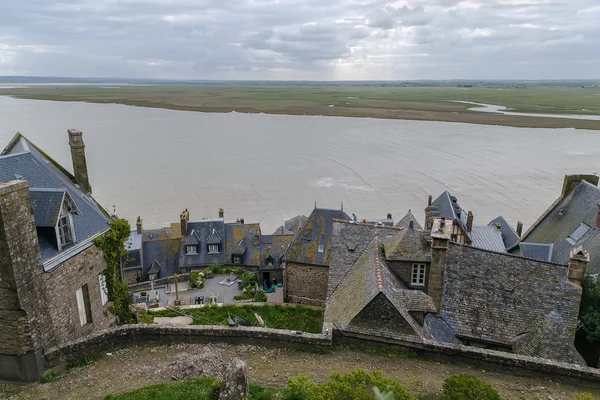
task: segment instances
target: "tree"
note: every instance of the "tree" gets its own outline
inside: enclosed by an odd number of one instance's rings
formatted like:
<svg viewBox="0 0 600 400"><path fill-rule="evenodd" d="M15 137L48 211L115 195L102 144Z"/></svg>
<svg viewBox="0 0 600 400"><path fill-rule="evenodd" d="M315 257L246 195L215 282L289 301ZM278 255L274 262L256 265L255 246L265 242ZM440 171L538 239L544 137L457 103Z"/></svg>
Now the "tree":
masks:
<svg viewBox="0 0 600 400"><path fill-rule="evenodd" d="M582 326L584 337L588 342L593 343L595 342L600 343L600 282L597 278L587 276L583 282L583 291L579 314L579 320Z"/></svg>

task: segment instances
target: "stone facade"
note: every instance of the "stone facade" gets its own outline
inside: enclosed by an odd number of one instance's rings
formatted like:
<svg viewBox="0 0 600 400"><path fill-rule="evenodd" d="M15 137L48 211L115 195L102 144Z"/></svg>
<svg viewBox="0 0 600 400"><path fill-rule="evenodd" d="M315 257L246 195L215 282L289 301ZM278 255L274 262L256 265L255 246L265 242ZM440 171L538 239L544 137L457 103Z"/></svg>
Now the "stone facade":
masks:
<svg viewBox="0 0 600 400"><path fill-rule="evenodd" d="M13 181L8 183L0 183L0 379L23 380L37 380L42 370L40 355L47 349L114 324L115 319L108 311L108 304L102 305L99 275L107 267L102 251L93 245L84 251L58 265L48 272L44 272L29 194L27 181ZM77 304L76 291L84 285L88 285L92 322L81 326Z"/></svg>
<svg viewBox="0 0 600 400"><path fill-rule="evenodd" d="M287 262L285 269L285 279L286 297L287 301L295 303L313 305L320 305L324 303L327 295L328 275L328 266L318 266L291 262Z"/></svg>

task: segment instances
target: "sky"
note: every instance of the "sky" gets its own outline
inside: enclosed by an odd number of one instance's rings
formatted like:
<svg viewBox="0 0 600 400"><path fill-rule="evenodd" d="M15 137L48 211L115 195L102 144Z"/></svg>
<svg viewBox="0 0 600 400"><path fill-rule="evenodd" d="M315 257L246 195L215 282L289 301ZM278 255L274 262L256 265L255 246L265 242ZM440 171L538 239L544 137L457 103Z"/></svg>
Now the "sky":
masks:
<svg viewBox="0 0 600 400"><path fill-rule="evenodd" d="M394 2L373 0L16 0L0 0L0 75L179 79L324 80L501 79L600 79L600 2L596 0L412 0Z"/></svg>

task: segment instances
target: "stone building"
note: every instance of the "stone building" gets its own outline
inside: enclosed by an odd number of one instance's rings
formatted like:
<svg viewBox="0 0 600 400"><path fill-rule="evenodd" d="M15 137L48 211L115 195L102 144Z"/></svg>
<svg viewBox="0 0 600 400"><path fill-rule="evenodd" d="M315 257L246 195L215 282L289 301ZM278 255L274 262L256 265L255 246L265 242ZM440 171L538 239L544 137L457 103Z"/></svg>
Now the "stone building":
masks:
<svg viewBox="0 0 600 400"><path fill-rule="evenodd" d="M350 221L350 217L342 210L315 208L304 225L296 234L289 247L285 257L285 270L284 279L285 297L287 301L296 303L316 305L323 304L326 298L327 290L329 259L331 247L331 238L334 219Z"/></svg>
<svg viewBox="0 0 600 400"><path fill-rule="evenodd" d="M114 316L110 313L103 272L107 266L103 252L94 245L94 239L109 230L109 216L91 196L81 131L69 130L69 143L71 147L75 177L22 135L17 134L0 155L0 379L37 381L44 368L43 353L53 347L116 324Z"/></svg>
<svg viewBox="0 0 600 400"><path fill-rule="evenodd" d="M555 264L482 249L452 241L453 224L445 219L434 219L430 230L419 230L409 221L408 228L379 226L339 221L334 222L326 304L325 321L333 323L338 334L370 340L384 340L413 345L424 342L452 343L486 348L583 365L584 361L573 345L582 290L581 284L589 259L589 254L580 247L572 251L568 265Z"/></svg>
<svg viewBox="0 0 600 400"><path fill-rule="evenodd" d="M515 246L518 241L522 228L522 223L518 222L516 232L501 215L485 225L478 225L474 223L474 214L470 211L466 213L458 203L458 199L445 190L439 197L432 201L432 196L429 196L428 204L425 210L426 217L425 226L427 230L431 230L434 219L444 218L451 223L452 228L451 241L461 244L471 245L478 248L498 252L506 252Z"/></svg>
<svg viewBox="0 0 600 400"><path fill-rule="evenodd" d="M569 261L571 249L582 245L590 255L590 263L587 269L588 275L594 275L600 273L600 189L598 185L599 179L598 175L567 175L564 179L561 194L553 203L525 233L516 246L511 250L516 254L520 254L526 257L563 264Z"/></svg>

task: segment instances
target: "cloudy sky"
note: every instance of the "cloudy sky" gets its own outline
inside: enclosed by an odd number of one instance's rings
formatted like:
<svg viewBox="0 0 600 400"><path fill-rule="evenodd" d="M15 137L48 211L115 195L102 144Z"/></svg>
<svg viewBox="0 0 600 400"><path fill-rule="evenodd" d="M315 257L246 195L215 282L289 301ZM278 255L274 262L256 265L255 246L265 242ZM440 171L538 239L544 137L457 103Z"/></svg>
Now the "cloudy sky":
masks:
<svg viewBox="0 0 600 400"><path fill-rule="evenodd" d="M600 78L600 2L593 0L412 0L394 2L374 0L0 0L0 75L27 75L93 77L125 77L183 79L304 79L327 80L365 79L513 79Z"/></svg>

